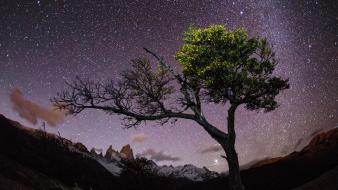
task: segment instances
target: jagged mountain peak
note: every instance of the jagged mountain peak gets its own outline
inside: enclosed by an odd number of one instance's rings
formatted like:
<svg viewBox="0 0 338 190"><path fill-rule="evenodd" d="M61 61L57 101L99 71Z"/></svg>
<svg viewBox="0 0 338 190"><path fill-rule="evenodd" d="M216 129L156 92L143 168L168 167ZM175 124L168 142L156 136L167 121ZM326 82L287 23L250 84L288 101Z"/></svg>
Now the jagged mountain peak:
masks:
<svg viewBox="0 0 338 190"><path fill-rule="evenodd" d="M133 161L134 157L133 151L129 144L128 144L124 146L123 146L121 150L120 151L121 156L127 159L132 159Z"/></svg>

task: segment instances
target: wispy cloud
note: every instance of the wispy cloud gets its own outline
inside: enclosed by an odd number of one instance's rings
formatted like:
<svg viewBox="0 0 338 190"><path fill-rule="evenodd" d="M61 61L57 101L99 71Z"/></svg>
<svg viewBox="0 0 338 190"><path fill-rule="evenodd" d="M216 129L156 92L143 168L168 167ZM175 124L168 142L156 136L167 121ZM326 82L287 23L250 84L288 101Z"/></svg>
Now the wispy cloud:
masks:
<svg viewBox="0 0 338 190"><path fill-rule="evenodd" d="M153 149L148 149L142 153L137 155L139 157L148 157L153 160L158 161L177 161L181 160L181 158L173 156L166 154L162 151L157 152Z"/></svg>
<svg viewBox="0 0 338 190"><path fill-rule="evenodd" d="M146 134L142 133L137 133L139 134L134 134L130 136L130 139L134 142L144 142L148 137Z"/></svg>
<svg viewBox="0 0 338 190"><path fill-rule="evenodd" d="M11 93L10 95L10 99L13 105L13 109L23 118L35 125L39 119L46 121L49 126L53 126L53 127L63 122L64 120L65 114L60 111L43 107L25 98L22 93L20 89L16 88L14 88Z"/></svg>
<svg viewBox="0 0 338 190"><path fill-rule="evenodd" d="M214 144L206 148L201 150L200 153L203 154L214 153L222 151L222 147L218 144Z"/></svg>

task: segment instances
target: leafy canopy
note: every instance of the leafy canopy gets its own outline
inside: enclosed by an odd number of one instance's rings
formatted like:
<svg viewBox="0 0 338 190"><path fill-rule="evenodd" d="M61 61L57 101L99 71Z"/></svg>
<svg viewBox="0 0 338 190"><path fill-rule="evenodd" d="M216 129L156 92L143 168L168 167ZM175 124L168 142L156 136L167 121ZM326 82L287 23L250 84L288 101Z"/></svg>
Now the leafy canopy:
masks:
<svg viewBox="0 0 338 190"><path fill-rule="evenodd" d="M228 30L222 25L213 25L207 28L190 28L185 32L183 40L184 44L176 54L176 58L182 66L184 76L194 87L203 89L209 101L217 103L230 101L231 104L245 104L247 108L252 110L261 108L267 111L275 109L278 105L274 98L280 91L289 87L288 80L284 80L280 77L272 75L275 67L278 62L272 49L269 45L266 38L254 37L249 37L248 32L244 29Z"/></svg>

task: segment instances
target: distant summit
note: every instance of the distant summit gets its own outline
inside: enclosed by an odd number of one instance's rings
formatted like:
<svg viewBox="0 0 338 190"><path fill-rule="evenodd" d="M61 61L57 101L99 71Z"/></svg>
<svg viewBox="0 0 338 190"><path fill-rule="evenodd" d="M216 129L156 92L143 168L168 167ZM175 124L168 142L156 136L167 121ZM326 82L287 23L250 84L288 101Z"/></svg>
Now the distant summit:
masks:
<svg viewBox="0 0 338 190"><path fill-rule="evenodd" d="M112 145L110 145L106 152L105 156L104 157L109 160L118 159L120 158L120 153L112 148Z"/></svg>
<svg viewBox="0 0 338 190"><path fill-rule="evenodd" d="M134 160L133 150L131 148L129 144L128 144L124 146L123 146L121 150L120 149L120 153L122 157L127 159Z"/></svg>

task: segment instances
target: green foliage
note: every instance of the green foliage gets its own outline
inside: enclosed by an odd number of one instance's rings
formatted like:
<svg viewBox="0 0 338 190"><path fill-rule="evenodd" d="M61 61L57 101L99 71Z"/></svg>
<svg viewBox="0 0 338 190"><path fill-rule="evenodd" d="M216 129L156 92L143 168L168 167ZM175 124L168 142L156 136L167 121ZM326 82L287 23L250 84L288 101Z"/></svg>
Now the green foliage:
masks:
<svg viewBox="0 0 338 190"><path fill-rule="evenodd" d="M277 105L275 98L279 91L288 88L288 81L276 76L272 75L274 69L278 62L274 53L268 43L266 38L254 37L249 37L248 32L242 28L232 31L228 30L222 25L213 25L207 28L189 28L184 35L184 44L177 53L176 58L182 66L184 75L195 87L197 82L199 86L204 89L205 93L209 100L216 103L229 101L235 104L240 104L244 103L248 109L256 109L263 108L267 111L273 110Z"/></svg>

